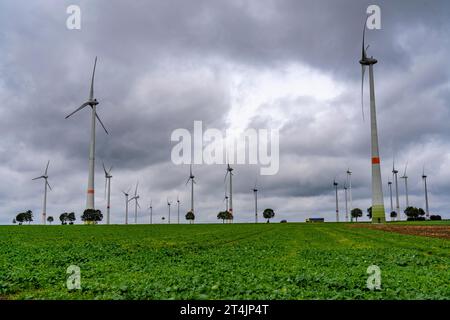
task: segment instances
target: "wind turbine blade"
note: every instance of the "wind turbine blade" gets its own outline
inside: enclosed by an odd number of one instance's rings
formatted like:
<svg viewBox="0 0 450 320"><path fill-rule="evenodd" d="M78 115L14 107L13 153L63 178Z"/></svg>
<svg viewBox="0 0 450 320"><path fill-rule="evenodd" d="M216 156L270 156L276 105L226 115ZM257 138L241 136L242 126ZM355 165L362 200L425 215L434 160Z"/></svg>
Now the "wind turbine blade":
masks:
<svg viewBox="0 0 450 320"><path fill-rule="evenodd" d="M190 176L192 176L192 164L190 164Z"/></svg>
<svg viewBox="0 0 450 320"><path fill-rule="evenodd" d="M102 160L102 166L104 170L105 174L106 177L107 175L107 170L106 170L104 162Z"/></svg>
<svg viewBox="0 0 450 320"><path fill-rule="evenodd" d="M106 199L107 184L107 179L105 176L104 194L104 199Z"/></svg>
<svg viewBox="0 0 450 320"><path fill-rule="evenodd" d="M106 128L100 118L96 112L95 115L97 119L100 123L107 135L108 134L109 134Z"/></svg>
<svg viewBox="0 0 450 320"><path fill-rule="evenodd" d="M45 175L47 176L48 169L50 161L49 159L45 170Z"/></svg>
<svg viewBox="0 0 450 320"><path fill-rule="evenodd" d="M136 201L137 207L140 208L141 208L138 201Z"/></svg>
<svg viewBox="0 0 450 320"><path fill-rule="evenodd" d="M406 177L407 169L408 165L408 161L407 160L405 167L404 173L404 177Z"/></svg>
<svg viewBox="0 0 450 320"><path fill-rule="evenodd" d="M137 181L135 191L135 196L137 196L137 192L139 183L139 181Z"/></svg>
<svg viewBox="0 0 450 320"><path fill-rule="evenodd" d="M186 185L187 185L191 179L190 177L186 182L185 186Z"/></svg>
<svg viewBox="0 0 450 320"><path fill-rule="evenodd" d="M93 100L94 94L94 81L96 66L97 61L97 57L95 57L95 59L93 71L91 82L90 92L89 99L92 100Z"/></svg>
<svg viewBox="0 0 450 320"><path fill-rule="evenodd" d="M36 180L39 179L44 178L44 176L40 176L40 177L33 178L32 180Z"/></svg>
<svg viewBox="0 0 450 320"><path fill-rule="evenodd" d="M86 102L84 103L78 108L74 111L65 117L65 119L69 118L71 116L85 107L89 105L89 102Z"/></svg>
<svg viewBox="0 0 450 320"><path fill-rule="evenodd" d="M48 182L47 180L46 183L50 190L52 190L52 189L49 183Z"/></svg>
<svg viewBox="0 0 450 320"><path fill-rule="evenodd" d="M229 171L227 171L225 177L224 178L224 182L226 182L226 179Z"/></svg>

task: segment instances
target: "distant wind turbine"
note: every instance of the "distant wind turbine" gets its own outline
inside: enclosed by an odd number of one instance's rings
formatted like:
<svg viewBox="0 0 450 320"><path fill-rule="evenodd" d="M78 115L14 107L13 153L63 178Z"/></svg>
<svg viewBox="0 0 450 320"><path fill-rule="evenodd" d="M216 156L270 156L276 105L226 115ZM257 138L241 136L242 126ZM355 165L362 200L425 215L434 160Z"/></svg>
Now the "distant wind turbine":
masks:
<svg viewBox="0 0 450 320"><path fill-rule="evenodd" d="M231 165L227 164L227 170L224 180L225 182L228 175L229 177L229 206L228 211L233 215L234 215L233 211L233 207L232 196L233 196L232 189L232 176L234 175L232 172L234 169L229 166Z"/></svg>
<svg viewBox="0 0 450 320"><path fill-rule="evenodd" d="M345 218L345 219L347 223L349 218L348 211L348 188L346 183L344 183L345 200L345 213L346 211Z"/></svg>
<svg viewBox="0 0 450 320"><path fill-rule="evenodd" d="M389 179L388 177L388 184L390 196L390 204L391 212L393 212L394 211L393 206L393 198L392 187L392 183ZM393 219L391 216L391 220Z"/></svg>
<svg viewBox="0 0 450 320"><path fill-rule="evenodd" d="M94 196L94 183L95 161L95 134L96 118L108 135L108 132L105 127L101 120L96 111L96 106L100 103L94 97L94 81L96 65L97 61L97 56L95 59L91 82L90 92L89 96L88 101L84 103L78 108L70 114L66 116L66 119L87 106L91 107L92 114L91 119L91 135L90 140L89 163L89 168L88 183L87 196L86 209L95 209Z"/></svg>
<svg viewBox="0 0 450 320"><path fill-rule="evenodd" d="M137 181L134 195L129 201L135 200L135 208L134 223L137 224L137 212L138 206L140 209L140 206L138 200L141 197L138 194L138 189L139 181L138 183Z"/></svg>
<svg viewBox="0 0 450 320"><path fill-rule="evenodd" d="M349 167L346 173L347 173L348 189L349 195L350 211L353 209L352 200L352 172Z"/></svg>
<svg viewBox="0 0 450 320"><path fill-rule="evenodd" d="M171 203L167 197L168 212L168 224L172 223L169 221L171 221L170 217L171 219L171 212L170 207L171 209Z"/></svg>
<svg viewBox="0 0 450 320"><path fill-rule="evenodd" d="M401 220L401 215L399 201L398 182L398 171L395 167L395 160L393 160L393 166L392 171L395 185L396 201L396 211L398 219L399 220Z"/></svg>
<svg viewBox="0 0 450 320"><path fill-rule="evenodd" d="M363 116L364 117L363 93L364 83L364 76L366 67L369 67L370 95L371 144L372 180L372 223L385 223L385 212L382 186L380 162L378 138L376 114L375 95L373 67L378 61L372 57L367 57L365 43L365 34L367 19L364 24L362 46L362 56L359 62L362 68L361 97Z"/></svg>
<svg viewBox="0 0 450 320"><path fill-rule="evenodd" d="M336 210L336 222L339 222L339 214L338 197L338 184L335 179L333 182L333 186L335 187L335 194Z"/></svg>
<svg viewBox="0 0 450 320"><path fill-rule="evenodd" d="M149 207L150 213L150 224L152 224L153 209L152 205L152 201L151 199Z"/></svg>
<svg viewBox="0 0 450 320"><path fill-rule="evenodd" d="M49 160L46 166L46 168L44 173L42 176L31 179L33 180L44 179L44 196L43 205L42 220L42 224L46 225L46 214L47 194L47 187L51 190L52 190L49 183L48 182L48 169L50 161L51 160Z"/></svg>
<svg viewBox="0 0 450 320"><path fill-rule="evenodd" d="M403 176L402 176L399 178L404 179L405 183L405 190L406 204L406 208L410 207L409 206L408 188L408 182L407 169L408 163L407 161L405 168Z"/></svg>
<svg viewBox="0 0 450 320"><path fill-rule="evenodd" d="M125 224L128 224L128 204L130 200L129 199L129 193L131 189L131 187L127 190L129 191L122 191L123 195L124 193L125 199Z"/></svg>
<svg viewBox="0 0 450 320"><path fill-rule="evenodd" d="M195 180L195 176L193 175L192 168L192 163L190 166L190 174L188 180L186 182L186 186L191 180L191 212L194 213L194 184L196 184Z"/></svg>
<svg viewBox="0 0 450 320"><path fill-rule="evenodd" d="M178 195L177 197L177 222L179 225L180 221L180 201Z"/></svg>
<svg viewBox="0 0 450 320"><path fill-rule="evenodd" d="M103 162L102 163L103 168L105 175L105 196L107 199L107 224L110 224L110 199L111 183L112 174L111 176L112 165L109 170L107 170Z"/></svg>
<svg viewBox="0 0 450 320"><path fill-rule="evenodd" d="M257 195L258 191L257 187L257 183L255 180L255 184L252 190L254 194L255 206L255 223L258 223L258 197Z"/></svg>
<svg viewBox="0 0 450 320"><path fill-rule="evenodd" d="M425 167L423 167L423 171L422 178L424 182L425 199L426 209L426 217L428 220L430 216L429 211L428 195L427 184L427 175L425 173Z"/></svg>

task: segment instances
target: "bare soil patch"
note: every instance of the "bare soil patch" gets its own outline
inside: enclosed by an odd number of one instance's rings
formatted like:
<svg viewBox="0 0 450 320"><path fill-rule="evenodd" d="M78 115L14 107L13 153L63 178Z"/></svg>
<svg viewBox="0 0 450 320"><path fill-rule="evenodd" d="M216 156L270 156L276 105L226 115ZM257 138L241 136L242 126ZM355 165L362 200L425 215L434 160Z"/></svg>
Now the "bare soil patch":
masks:
<svg viewBox="0 0 450 320"><path fill-rule="evenodd" d="M360 227L373 229L385 231L390 232L394 232L402 234L422 236L440 238L446 239L450 239L450 226L419 226L397 225L398 226L392 225L383 225L361 224L355 224L351 227Z"/></svg>

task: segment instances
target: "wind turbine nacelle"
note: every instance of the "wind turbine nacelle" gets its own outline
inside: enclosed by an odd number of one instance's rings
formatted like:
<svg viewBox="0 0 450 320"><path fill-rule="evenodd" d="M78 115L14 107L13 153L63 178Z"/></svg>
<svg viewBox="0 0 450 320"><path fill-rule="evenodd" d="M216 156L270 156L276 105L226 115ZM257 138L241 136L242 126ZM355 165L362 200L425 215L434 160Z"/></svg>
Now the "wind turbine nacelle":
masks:
<svg viewBox="0 0 450 320"><path fill-rule="evenodd" d="M96 105L95 106L99 104L100 103L96 100L98 99L92 99L94 100L90 100L89 103L91 106L92 106Z"/></svg>
<svg viewBox="0 0 450 320"><path fill-rule="evenodd" d="M358 62L362 65L368 66L376 64L378 61L376 59L372 58L365 58L363 59L362 59Z"/></svg>

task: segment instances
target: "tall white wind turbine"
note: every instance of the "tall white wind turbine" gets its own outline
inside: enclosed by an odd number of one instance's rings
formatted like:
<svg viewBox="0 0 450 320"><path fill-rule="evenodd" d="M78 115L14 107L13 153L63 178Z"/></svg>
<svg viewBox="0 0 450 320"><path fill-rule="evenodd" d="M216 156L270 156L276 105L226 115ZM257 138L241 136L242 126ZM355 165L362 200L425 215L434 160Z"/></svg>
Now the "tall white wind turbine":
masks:
<svg viewBox="0 0 450 320"><path fill-rule="evenodd" d="M192 168L192 163L190 166L190 174L188 180L186 182L186 186L191 180L191 212L194 213L194 184L196 184L195 180L195 176L193 175Z"/></svg>
<svg viewBox="0 0 450 320"><path fill-rule="evenodd" d="M107 202L107 224L110 224L110 201L111 183L112 174L111 176L112 165L109 170L107 170L103 162L102 164L105 175L105 194Z"/></svg>
<svg viewBox="0 0 450 320"><path fill-rule="evenodd" d="M88 183L87 194L86 209L95 209L94 196L94 183L95 161L95 134L96 118L108 135L108 132L105 127L101 120L96 111L96 106L100 103L94 97L94 79L97 60L96 56L93 70L89 97L87 102L83 103L80 107L68 115L67 114L66 119L87 106L90 106L92 111L91 120L91 132L89 158L89 168Z"/></svg>
<svg viewBox="0 0 450 320"><path fill-rule="evenodd" d="M338 196L338 184L335 179L333 182L333 185L335 189L335 195L336 211L336 222L339 222L339 213Z"/></svg>
<svg viewBox="0 0 450 320"><path fill-rule="evenodd" d="M44 179L44 194L43 205L42 220L42 224L46 225L46 215L47 195L47 187L51 190L52 190L49 183L48 182L48 169L50 160L49 160L46 166L46 168L44 173L42 176L31 179L33 180Z"/></svg>
<svg viewBox="0 0 450 320"><path fill-rule="evenodd" d="M408 188L408 182L407 169L408 163L407 161L405 168L403 176L402 176L399 178L404 179L405 185L405 194L406 200L405 198L406 207L405 209L409 207L409 203Z"/></svg>
<svg viewBox="0 0 450 320"><path fill-rule="evenodd" d="M429 211L428 195L427 182L427 174L426 176L424 168L423 166L423 171L422 178L424 182L425 199L426 211L426 217L428 220L430 216Z"/></svg>
<svg viewBox="0 0 450 320"><path fill-rule="evenodd" d="M370 95L370 109L371 131L371 152L372 160L371 158L372 166L372 223L385 223L385 212L382 185L380 163L379 149L376 114L374 76L373 67L378 61L372 57L367 57L365 43L365 38L366 20L364 24L362 47L362 56L360 62L362 69L361 96L363 114L364 116L363 96L364 78L366 67L369 67Z"/></svg>
<svg viewBox="0 0 450 320"><path fill-rule="evenodd" d="M232 172L234 169L229 166L231 165L227 164L227 170L224 180L225 182L228 175L229 177L229 196L228 211L234 216L233 210L233 206L232 197L233 196L232 189L232 176L234 175Z"/></svg>
<svg viewBox="0 0 450 320"><path fill-rule="evenodd" d="M137 224L137 212L138 206L140 209L140 206L138 200L141 197L138 194L138 188L139 182L136 183L136 184L134 196L128 201L130 201L134 200L135 202L135 208L134 223Z"/></svg>

